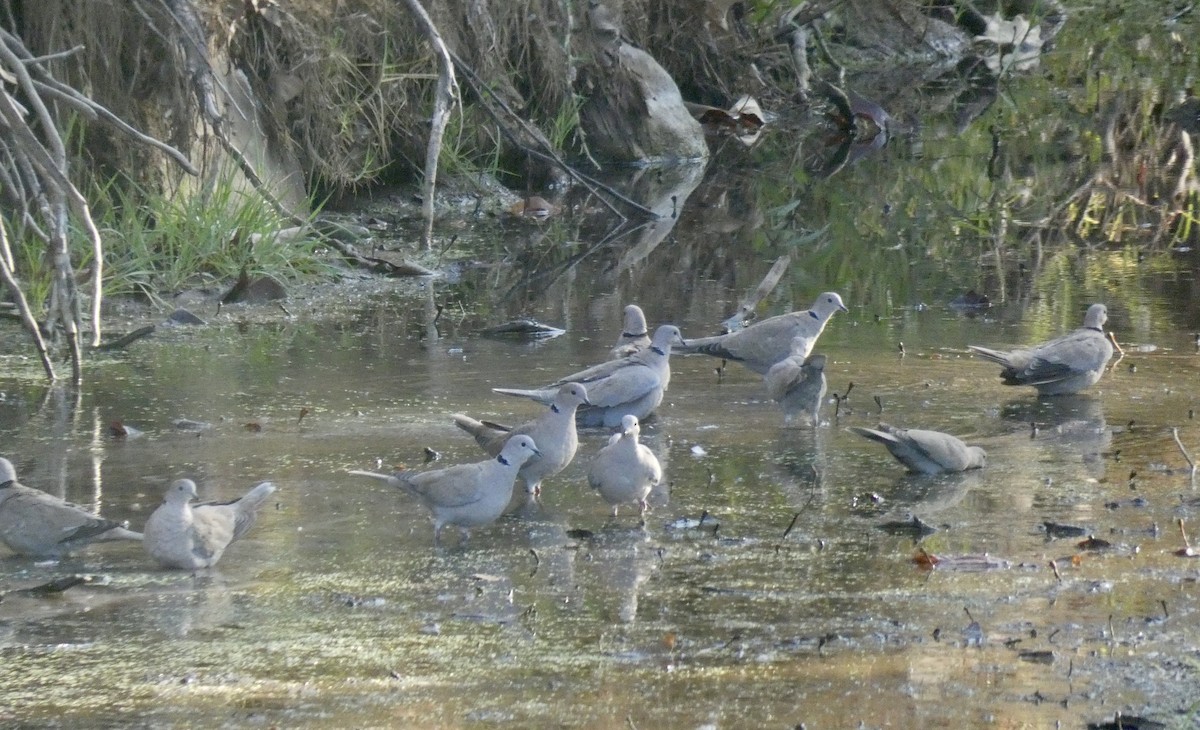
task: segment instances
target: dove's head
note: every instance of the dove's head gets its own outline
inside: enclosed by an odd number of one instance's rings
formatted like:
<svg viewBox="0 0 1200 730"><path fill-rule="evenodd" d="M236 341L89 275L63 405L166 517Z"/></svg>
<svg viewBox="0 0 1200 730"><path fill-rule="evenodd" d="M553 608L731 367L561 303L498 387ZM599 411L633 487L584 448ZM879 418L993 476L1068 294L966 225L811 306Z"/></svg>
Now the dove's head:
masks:
<svg viewBox="0 0 1200 730"><path fill-rule="evenodd" d="M631 414L627 414L622 417L620 432L621 436L630 437L636 440L640 433L640 425L637 417Z"/></svg>
<svg viewBox="0 0 1200 730"><path fill-rule="evenodd" d="M1090 306L1085 316L1083 327L1102 331L1103 326L1107 320L1107 310L1104 304L1097 303Z"/></svg>
<svg viewBox="0 0 1200 730"><path fill-rule="evenodd" d="M844 304L839 294L835 292L826 292L819 295L811 309L822 320L827 319L835 313L839 311L848 312L847 308Z"/></svg>
<svg viewBox="0 0 1200 730"><path fill-rule="evenodd" d="M975 446L968 447L970 466L967 468L981 468L986 466L986 452L983 448Z"/></svg>
<svg viewBox="0 0 1200 730"><path fill-rule="evenodd" d="M6 458L0 457L0 484L11 482L16 480L16 473L13 464Z"/></svg>
<svg viewBox="0 0 1200 730"><path fill-rule="evenodd" d="M579 405L590 405L586 388L583 384L573 382L569 382L560 387L556 395L554 403L557 407L567 410L576 408Z"/></svg>
<svg viewBox="0 0 1200 730"><path fill-rule="evenodd" d="M628 304L624 310L624 316L622 336L631 338L644 336L647 332L647 322L642 309L637 304Z"/></svg>
<svg viewBox="0 0 1200 730"><path fill-rule="evenodd" d="M827 360L827 356L823 354L811 354L804 362L804 367L816 372L823 372L825 368Z"/></svg>
<svg viewBox="0 0 1200 730"><path fill-rule="evenodd" d="M198 498L197 488L195 482L189 479L180 479L173 482L169 487L165 496L165 501L169 503L186 503Z"/></svg>
<svg viewBox="0 0 1200 730"><path fill-rule="evenodd" d="M500 456L502 462L519 467L531 458L540 454L533 439L526 435L517 435L507 441Z"/></svg>
<svg viewBox="0 0 1200 730"><path fill-rule="evenodd" d="M679 328L670 324L658 326L652 337L652 347L665 353L669 353L671 345L686 345Z"/></svg>

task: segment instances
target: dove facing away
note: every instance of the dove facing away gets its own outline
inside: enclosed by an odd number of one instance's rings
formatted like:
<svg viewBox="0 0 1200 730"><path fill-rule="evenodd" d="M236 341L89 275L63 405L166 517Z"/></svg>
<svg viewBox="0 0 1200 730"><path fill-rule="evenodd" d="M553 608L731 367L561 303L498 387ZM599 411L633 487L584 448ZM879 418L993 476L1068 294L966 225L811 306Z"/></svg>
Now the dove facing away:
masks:
<svg viewBox="0 0 1200 730"><path fill-rule="evenodd" d="M850 431L869 439L883 444L896 459L909 468L912 472L930 475L946 472L957 472L986 466L986 452L980 447L967 445L958 438L945 433L929 430L897 428L881 422L876 428L848 427Z"/></svg>
<svg viewBox="0 0 1200 730"><path fill-rule="evenodd" d="M673 345L685 343L679 329L673 325L663 325L657 328L647 349L623 358L608 361L571 375L540 389L493 388L493 392L529 398L548 405L552 403L562 385L571 382L583 384L587 390L589 403L577 408L577 424L586 427L617 427L625 415L633 415L640 419L648 417L661 402L670 378L669 360Z"/></svg>
<svg viewBox="0 0 1200 730"><path fill-rule="evenodd" d="M740 363L759 375L765 375L772 366L799 351L802 359L809 355L828 321L835 313L848 311L838 293L826 292L819 295L810 309L771 317L730 333L691 340L678 351L684 354L704 354ZM799 346L794 342L800 340Z"/></svg>
<svg viewBox="0 0 1200 730"><path fill-rule="evenodd" d="M258 512L277 487L271 482L261 482L241 498L227 502L191 503L198 498L196 483L190 479L180 479L173 482L167 489L163 503L151 515L144 528L145 537L143 545L148 554L163 567L187 570L196 570L214 567L231 543L243 537L255 523Z"/></svg>
<svg viewBox="0 0 1200 730"><path fill-rule="evenodd" d="M497 457L484 461L419 472L398 471L390 475L352 469L349 473L381 480L414 496L431 512L434 524L434 546L439 545L441 532L446 525L456 525L462 532L465 541L471 528L487 525L495 521L502 515L512 496L514 483L521 468L528 460L540 454L534 440L529 435L517 435L510 438Z"/></svg>
<svg viewBox="0 0 1200 730"><path fill-rule="evenodd" d="M1001 376L1005 385L1025 385L1035 387L1040 396L1064 395L1076 393L1099 381L1113 352L1112 343L1102 330L1107 318L1107 310L1104 304L1097 303L1089 306L1082 327L1060 337L1032 347L1001 351L973 345L968 347L981 357L1002 366Z"/></svg>
<svg viewBox="0 0 1200 730"><path fill-rule="evenodd" d="M616 517L621 504L634 503L639 506L640 514L644 514L648 508L646 499L652 488L662 480L661 465L651 450L639 442L640 426L638 419L632 415L625 415L622 419L620 431L600 451L591 463L588 474L589 485L599 492L600 496L613 507L612 516Z"/></svg>
<svg viewBox="0 0 1200 730"><path fill-rule="evenodd" d="M793 343L793 354L771 367L764 377L764 383L769 397L778 402L784 413L785 425L790 425L802 417L805 423L815 426L819 424L819 411L828 387L824 371L827 359L824 354L812 354L803 358L799 353L804 347L803 338L794 338Z"/></svg>
<svg viewBox="0 0 1200 730"><path fill-rule="evenodd" d="M538 446L539 455L530 458L519 470L518 477L525 482L527 494L540 495L542 481L562 471L573 459L579 446L576 425L576 411L579 406L589 404L587 389L580 383L568 383L560 387L548 410L535 419L513 428L485 421L479 421L462 414L453 414L452 418L457 426L473 436L478 445L491 456L498 456L513 435L529 435Z"/></svg>
<svg viewBox="0 0 1200 730"><path fill-rule="evenodd" d="M15 468L8 459L0 457L0 540L14 552L26 556L42 558L57 558L84 547L93 542L119 540L142 540L142 534L125 529L117 522L100 517L84 509L45 492L22 485L17 480Z"/></svg>
<svg viewBox="0 0 1200 730"><path fill-rule="evenodd" d="M624 308L623 329L611 351L611 358L622 358L639 352L650 346L651 340L646 319L643 311L637 304L629 304Z"/></svg>

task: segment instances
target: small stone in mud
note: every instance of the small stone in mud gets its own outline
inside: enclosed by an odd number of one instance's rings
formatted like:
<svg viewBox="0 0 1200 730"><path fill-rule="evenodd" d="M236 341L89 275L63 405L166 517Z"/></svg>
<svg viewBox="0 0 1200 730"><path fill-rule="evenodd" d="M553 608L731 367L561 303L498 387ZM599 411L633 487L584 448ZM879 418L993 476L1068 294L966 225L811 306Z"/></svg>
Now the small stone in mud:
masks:
<svg viewBox="0 0 1200 730"><path fill-rule="evenodd" d="M183 308L178 308L167 317L166 322L169 325L186 326L197 326L206 325L205 321L188 310Z"/></svg>

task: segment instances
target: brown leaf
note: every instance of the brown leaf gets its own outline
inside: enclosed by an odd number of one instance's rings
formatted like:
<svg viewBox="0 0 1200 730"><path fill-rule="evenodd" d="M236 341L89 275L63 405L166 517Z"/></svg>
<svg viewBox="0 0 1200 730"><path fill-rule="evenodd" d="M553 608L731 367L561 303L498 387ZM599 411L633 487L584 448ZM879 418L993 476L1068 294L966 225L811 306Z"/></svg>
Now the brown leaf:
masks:
<svg viewBox="0 0 1200 730"><path fill-rule="evenodd" d="M918 553L913 557L913 561L920 569L932 570L941 562L941 558L928 552L922 548L919 548Z"/></svg>
<svg viewBox="0 0 1200 730"><path fill-rule="evenodd" d="M249 432L254 433L258 433L262 431L262 426L257 422L249 422L244 425L244 429Z"/></svg>

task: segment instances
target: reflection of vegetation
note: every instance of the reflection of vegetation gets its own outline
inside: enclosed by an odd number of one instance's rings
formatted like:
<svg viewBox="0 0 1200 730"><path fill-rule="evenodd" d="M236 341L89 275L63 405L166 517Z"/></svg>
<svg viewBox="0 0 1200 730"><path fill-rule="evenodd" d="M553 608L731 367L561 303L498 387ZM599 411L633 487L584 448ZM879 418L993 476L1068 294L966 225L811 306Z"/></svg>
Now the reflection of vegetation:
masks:
<svg viewBox="0 0 1200 730"><path fill-rule="evenodd" d="M1161 9L1135 16L1122 12L1122 23L1109 22L1102 12L1073 16L1059 37L1060 48L1079 51L1048 54L1043 60L1045 73L1012 77L982 114L962 127L960 98L949 98L944 90L964 87L941 79L882 101L889 110L917 109L921 129L892 139L888 148L850 164L826 181L804 172L820 168L818 158L831 152L819 133L800 141L777 134L752 154L769 172L752 177L754 205L767 212L765 231L750 234L746 243L769 253L814 230L824 230L823 245L804 245L792 276L832 283L858 301L878 308L977 289L1002 302L1054 295L1059 302L1121 296L1119 283L1137 256L1108 257L1076 268L1077 254L1103 247L1134 247L1148 253L1200 246L1200 190L1186 127L1195 124L1195 97L1182 98L1196 69L1195 52L1175 34L1163 31ZM976 97L960 94L963 106ZM805 292L814 287L793 280Z"/></svg>

